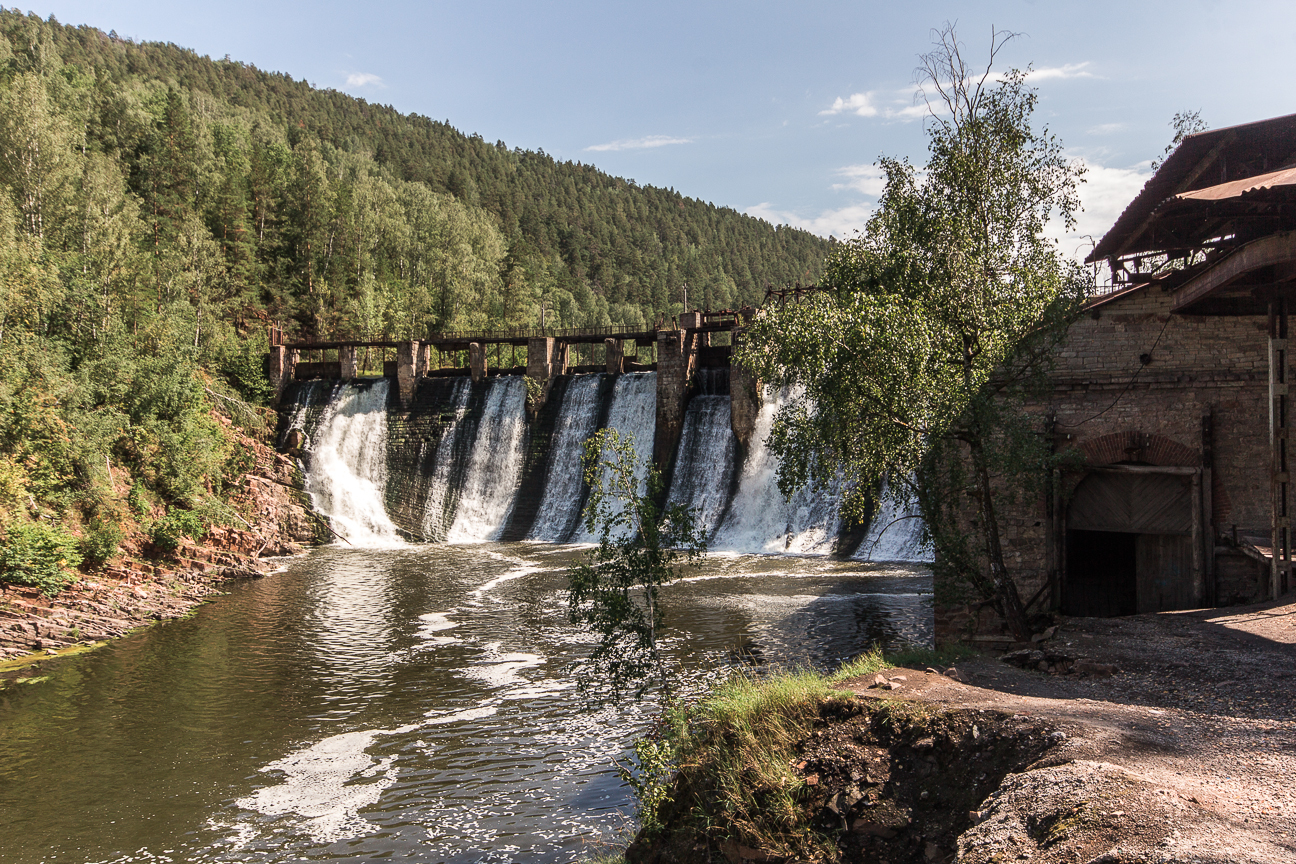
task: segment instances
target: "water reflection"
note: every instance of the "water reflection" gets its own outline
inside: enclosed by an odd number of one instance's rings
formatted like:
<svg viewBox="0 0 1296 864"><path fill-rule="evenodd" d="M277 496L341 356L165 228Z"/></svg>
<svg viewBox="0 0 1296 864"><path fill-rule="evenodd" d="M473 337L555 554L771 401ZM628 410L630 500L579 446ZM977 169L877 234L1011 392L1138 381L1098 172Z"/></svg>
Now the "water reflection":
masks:
<svg viewBox="0 0 1296 864"><path fill-rule="evenodd" d="M383 551L326 548L291 562L283 573L235 588L191 619L162 625L55 668L49 681L0 690L0 859L7 861L277 861L417 855L422 861L569 860L587 849L591 836L623 830L632 805L611 764L646 717L646 705L586 711L565 671L590 642L565 622L562 570L580 550L532 544L488 544L464 547L429 546ZM930 640L929 576L921 570L783 557L714 556L702 570L665 593L672 651L695 679L735 662L831 664L872 644Z"/></svg>

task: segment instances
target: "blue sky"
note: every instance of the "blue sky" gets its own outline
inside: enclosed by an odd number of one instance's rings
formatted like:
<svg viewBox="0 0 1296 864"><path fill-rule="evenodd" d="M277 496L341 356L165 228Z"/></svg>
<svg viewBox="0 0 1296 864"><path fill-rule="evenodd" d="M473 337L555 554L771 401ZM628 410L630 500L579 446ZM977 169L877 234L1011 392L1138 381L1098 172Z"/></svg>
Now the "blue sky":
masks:
<svg viewBox="0 0 1296 864"><path fill-rule="evenodd" d="M1041 98L1037 118L1060 136L1071 156L1090 166L1080 234L1101 235L1138 190L1172 133L1167 123L1176 111L1198 108L1212 128L1296 112L1296 3L1005 0L991 3L907 2L614 2L302 2L230 0L205 4L159 0L48 0L22 7L69 24L89 24L138 39L174 42L217 58L224 55L414 113L448 120L459 130L575 161L769 219L841 236L862 225L878 191L872 164L881 153L922 160L926 141L911 90L918 55L929 49L932 29L952 20L973 58L985 57L992 27L1020 33L1001 54L1003 67L1033 65Z"/></svg>

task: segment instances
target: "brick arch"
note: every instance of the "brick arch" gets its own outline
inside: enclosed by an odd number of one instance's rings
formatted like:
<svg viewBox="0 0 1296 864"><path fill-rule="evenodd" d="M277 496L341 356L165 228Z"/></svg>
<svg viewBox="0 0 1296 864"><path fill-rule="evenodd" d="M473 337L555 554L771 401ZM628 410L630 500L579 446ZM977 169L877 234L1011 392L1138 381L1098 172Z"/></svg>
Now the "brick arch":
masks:
<svg viewBox="0 0 1296 864"><path fill-rule="evenodd" d="M1201 464L1200 452L1159 434L1130 431L1109 434L1088 439L1075 445L1090 465L1114 464L1122 462L1140 462L1153 465L1195 467ZM1220 531L1228 521L1231 511L1231 500L1218 471L1213 473L1211 479L1212 520Z"/></svg>
<svg viewBox="0 0 1296 864"><path fill-rule="evenodd" d="M1198 451L1159 434L1130 431L1105 435L1085 440L1076 445L1089 464L1098 465L1137 462L1153 465L1195 467L1201 464L1201 456Z"/></svg>

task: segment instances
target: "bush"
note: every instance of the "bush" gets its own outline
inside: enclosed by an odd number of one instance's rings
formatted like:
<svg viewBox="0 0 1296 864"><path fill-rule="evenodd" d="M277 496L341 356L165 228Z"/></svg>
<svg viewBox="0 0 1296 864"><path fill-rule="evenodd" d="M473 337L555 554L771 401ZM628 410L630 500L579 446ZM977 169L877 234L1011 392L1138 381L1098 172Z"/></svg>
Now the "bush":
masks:
<svg viewBox="0 0 1296 864"><path fill-rule="evenodd" d="M96 522L88 530L80 545L84 561L92 568L100 567L117 553L123 536L120 526L111 522Z"/></svg>
<svg viewBox="0 0 1296 864"><path fill-rule="evenodd" d="M148 515L151 510L148 492L146 488L142 482L136 481L128 494L127 501L130 508L137 518L142 518Z"/></svg>
<svg viewBox="0 0 1296 864"><path fill-rule="evenodd" d="M12 583L37 587L47 596L54 596L77 577L70 571L79 565L82 559L77 540L60 527L38 523L11 526L0 550L0 580Z"/></svg>
<svg viewBox="0 0 1296 864"><path fill-rule="evenodd" d="M220 371L230 385L236 389L247 401L257 404L268 405L273 394L266 372L266 360L259 341L249 339L240 341L237 350L230 351L220 361Z"/></svg>
<svg viewBox="0 0 1296 864"><path fill-rule="evenodd" d="M154 522L150 530L150 539L157 549L165 553L173 553L179 548L181 539L185 537L196 538L203 533L204 527L201 519L193 512L181 510L171 510L168 515Z"/></svg>

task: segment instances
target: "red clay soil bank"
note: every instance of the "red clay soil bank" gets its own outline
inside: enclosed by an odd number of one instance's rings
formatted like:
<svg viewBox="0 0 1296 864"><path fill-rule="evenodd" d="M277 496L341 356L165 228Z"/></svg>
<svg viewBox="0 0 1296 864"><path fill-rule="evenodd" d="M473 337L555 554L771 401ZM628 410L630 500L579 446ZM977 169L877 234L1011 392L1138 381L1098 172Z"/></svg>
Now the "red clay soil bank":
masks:
<svg viewBox="0 0 1296 864"><path fill-rule="evenodd" d="M232 436L255 455L255 467L243 477L243 487L230 503L247 519L246 527L215 527L196 543L185 543L173 556L148 557L143 534L132 534L122 545L121 554L101 570L85 575L54 598L44 597L38 589L0 584L0 662L36 652L54 652L115 637L158 620L180 617L215 592L225 580L260 577L268 568L266 558L296 553L317 540L319 524L307 505L296 464L263 443L244 435L226 419L217 415Z"/></svg>

